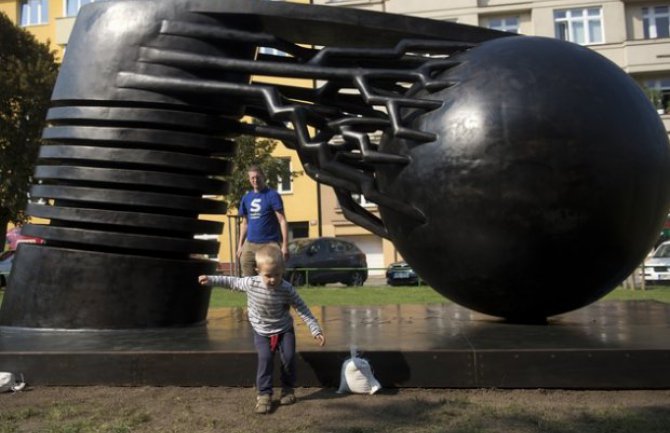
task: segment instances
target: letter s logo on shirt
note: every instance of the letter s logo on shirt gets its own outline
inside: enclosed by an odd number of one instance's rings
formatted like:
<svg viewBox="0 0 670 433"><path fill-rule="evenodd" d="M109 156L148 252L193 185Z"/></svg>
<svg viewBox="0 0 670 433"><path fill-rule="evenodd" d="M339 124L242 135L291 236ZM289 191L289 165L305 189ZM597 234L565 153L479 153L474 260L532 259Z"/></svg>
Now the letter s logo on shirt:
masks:
<svg viewBox="0 0 670 433"><path fill-rule="evenodd" d="M260 212L261 208L261 198L256 198L252 200L250 206L250 210L252 213L256 213Z"/></svg>

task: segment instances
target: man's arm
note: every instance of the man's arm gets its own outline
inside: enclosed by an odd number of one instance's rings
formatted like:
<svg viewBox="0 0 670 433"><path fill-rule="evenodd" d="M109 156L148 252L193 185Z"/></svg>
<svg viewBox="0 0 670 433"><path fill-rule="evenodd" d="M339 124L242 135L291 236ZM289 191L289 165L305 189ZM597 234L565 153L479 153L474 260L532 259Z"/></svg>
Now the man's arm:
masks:
<svg viewBox="0 0 670 433"><path fill-rule="evenodd" d="M248 225L246 217L242 217L242 219L240 227L240 235L236 254L238 259L240 259L242 254L242 249L244 242L245 241L248 229Z"/></svg>
<svg viewBox="0 0 670 433"><path fill-rule="evenodd" d="M283 211L275 211L275 214L278 220L282 237L282 244L281 249L285 260L289 258L288 243L288 224L285 216Z"/></svg>

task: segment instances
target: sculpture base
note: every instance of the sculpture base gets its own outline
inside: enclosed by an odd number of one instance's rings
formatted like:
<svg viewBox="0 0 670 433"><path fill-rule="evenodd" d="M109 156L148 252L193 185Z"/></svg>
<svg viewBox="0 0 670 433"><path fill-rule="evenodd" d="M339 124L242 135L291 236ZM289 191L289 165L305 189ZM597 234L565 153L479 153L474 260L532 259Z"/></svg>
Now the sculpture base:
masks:
<svg viewBox="0 0 670 433"><path fill-rule="evenodd" d="M325 326L327 347L316 347L303 324L296 322L298 342L298 382L300 386L339 386L341 364L349 355L350 345L355 344L372 365L376 376L384 387L631 389L670 389L670 305L650 301L630 302L602 301L577 311L552 318L547 325L514 325L469 311L453 304L418 306L348 307L312 307L313 312ZM0 371L23 373L28 383L34 385L123 385L254 386L256 359L250 329L242 309L211 310L207 326L176 329L153 329L141 331L50 331L0 327Z"/></svg>
<svg viewBox="0 0 670 433"><path fill-rule="evenodd" d="M76 250L39 245L22 244L18 249L0 312L0 326L61 329L116 329L185 326L204 322L207 314L211 289L199 286L197 279L198 274L214 274L216 263L204 260L180 260Z"/></svg>

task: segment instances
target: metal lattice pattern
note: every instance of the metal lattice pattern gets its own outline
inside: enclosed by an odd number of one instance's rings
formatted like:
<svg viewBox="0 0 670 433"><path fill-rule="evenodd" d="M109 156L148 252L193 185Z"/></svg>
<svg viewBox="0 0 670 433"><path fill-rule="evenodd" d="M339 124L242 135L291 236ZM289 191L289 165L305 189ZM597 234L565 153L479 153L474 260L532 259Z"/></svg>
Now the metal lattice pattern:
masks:
<svg viewBox="0 0 670 433"><path fill-rule="evenodd" d="M163 21L161 33L191 38L220 39L226 43L237 42L282 51L286 56L260 54L257 59L204 56L181 51L145 47L140 50L139 62L172 66L188 71L209 71L289 78L310 78L319 84L313 89L252 82L248 84L231 83L224 80L170 78L132 72L121 72L116 83L119 87L163 92L214 93L223 97L237 97L246 108L244 114L261 120L269 126L239 125L234 129L260 136L281 139L290 147L297 150L308 174L317 180L334 187L347 217L382 236L389 237L381 221L349 198L351 193L362 194L369 200L419 220L424 218L418 210L395 198L382 195L375 186L374 167L380 164L405 165L408 157L380 152L372 136L376 131L421 143L435 140L434 135L409 128L402 119L408 112L418 110L425 112L438 108L442 102L430 98L430 94L455 84L439 78L444 71L459 64L449 58L452 54L470 48L473 44L445 41L407 39L390 48L331 48L311 49L265 34L253 33L175 21Z"/></svg>

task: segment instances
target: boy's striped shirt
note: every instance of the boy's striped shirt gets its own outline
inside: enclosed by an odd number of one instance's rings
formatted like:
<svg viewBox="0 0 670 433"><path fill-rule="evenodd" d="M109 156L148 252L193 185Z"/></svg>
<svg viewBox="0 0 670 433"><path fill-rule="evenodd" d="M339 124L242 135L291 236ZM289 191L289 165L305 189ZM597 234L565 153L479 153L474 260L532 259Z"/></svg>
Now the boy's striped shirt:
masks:
<svg viewBox="0 0 670 433"><path fill-rule="evenodd" d="M284 279L275 290L268 289L260 276L246 277L237 277L216 275L208 277L210 284L246 293L247 297L248 314L249 320L253 328L259 335L268 336L285 332L293 328L293 319L289 312L292 305L298 314L308 327L313 336L323 333L317 321L294 287Z"/></svg>

